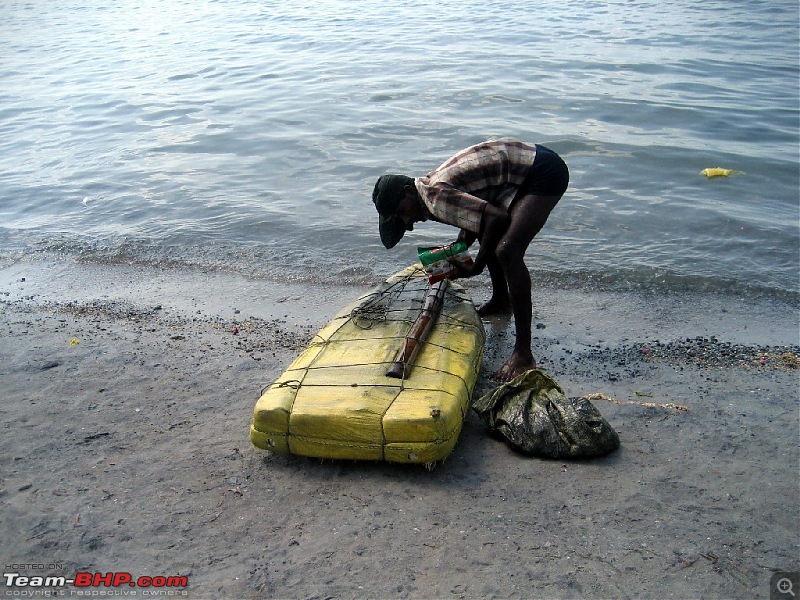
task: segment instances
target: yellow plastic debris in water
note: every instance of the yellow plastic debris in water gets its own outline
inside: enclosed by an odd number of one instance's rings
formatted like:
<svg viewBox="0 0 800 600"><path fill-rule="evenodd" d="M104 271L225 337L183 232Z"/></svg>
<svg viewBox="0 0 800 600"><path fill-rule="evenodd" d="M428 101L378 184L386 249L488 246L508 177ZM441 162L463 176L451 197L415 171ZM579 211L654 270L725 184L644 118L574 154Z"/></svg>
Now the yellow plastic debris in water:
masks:
<svg viewBox="0 0 800 600"><path fill-rule="evenodd" d="M71 338L70 344L71 346L75 346L79 344L80 342L77 338L73 338L72 340Z"/></svg>
<svg viewBox="0 0 800 600"><path fill-rule="evenodd" d="M707 168L701 171L700 174L704 175L708 178L724 177L728 177L735 174L744 174L744 172L735 170L718 167L712 168Z"/></svg>

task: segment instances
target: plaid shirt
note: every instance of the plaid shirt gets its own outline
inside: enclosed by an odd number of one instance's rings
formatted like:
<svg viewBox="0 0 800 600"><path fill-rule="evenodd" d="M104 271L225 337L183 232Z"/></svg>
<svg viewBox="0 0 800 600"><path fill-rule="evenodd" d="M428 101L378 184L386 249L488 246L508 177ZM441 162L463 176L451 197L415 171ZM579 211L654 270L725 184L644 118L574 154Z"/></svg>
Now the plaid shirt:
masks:
<svg viewBox="0 0 800 600"><path fill-rule="evenodd" d="M499 207L508 208L533 164L536 154L536 147L511 138L504 138L480 143L463 150L423 177L415 178L415 185L425 206L434 220L449 224L474 233L479 233L484 209L487 203Z"/></svg>

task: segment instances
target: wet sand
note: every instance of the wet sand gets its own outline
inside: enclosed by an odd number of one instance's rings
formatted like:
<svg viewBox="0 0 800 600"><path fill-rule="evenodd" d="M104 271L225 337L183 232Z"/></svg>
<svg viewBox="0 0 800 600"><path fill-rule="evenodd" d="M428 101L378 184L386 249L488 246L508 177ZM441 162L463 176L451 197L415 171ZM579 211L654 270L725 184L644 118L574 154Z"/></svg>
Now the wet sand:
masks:
<svg viewBox="0 0 800 600"><path fill-rule="evenodd" d="M2 387L0 550L5 570L26 576L125 571L134 576L187 576L187 587L66 589L143 596L147 591L193 598L769 598L769 580L776 571L800 571L798 518L798 318L796 308L779 302L679 293L664 295L542 288L534 290L534 353L570 396L602 394L593 402L621 436L622 448L606 457L589 461L543 460L520 455L489 434L471 412L453 455L430 471L420 466L328 461L265 453L250 446L248 425L259 390L276 378L331 315L362 293L364 288L267 282L231 274L157 270L128 265L100 266L49 260L24 260L0 265L0 380ZM509 319L486 320L488 339L477 395L497 385L487 377L506 359L514 339ZM476 302L486 298L486 286L471 284Z"/></svg>

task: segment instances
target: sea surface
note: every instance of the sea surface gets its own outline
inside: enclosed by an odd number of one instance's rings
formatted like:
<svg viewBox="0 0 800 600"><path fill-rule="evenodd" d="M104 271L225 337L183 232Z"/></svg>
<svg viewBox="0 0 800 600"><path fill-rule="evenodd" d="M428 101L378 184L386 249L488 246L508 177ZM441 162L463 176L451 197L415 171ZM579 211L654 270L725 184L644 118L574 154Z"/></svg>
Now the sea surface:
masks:
<svg viewBox="0 0 800 600"><path fill-rule="evenodd" d="M571 170L571 186L527 254L534 279L566 286L604 286L616 289L697 290L798 300L800 80L798 0L509 0L505 2L403 1L96 0L49 2L0 0L0 258L7 261L38 254L94 263L128 263L209 271L225 270L274 281L359 284L374 282L415 260L417 247L453 241L458 231L440 224L422 223L390 252L380 245L371 193L376 177L388 171L422 176L458 150L489 137L510 136L546 145L561 154ZM740 171L728 178L708 179L699 172L710 166Z"/></svg>

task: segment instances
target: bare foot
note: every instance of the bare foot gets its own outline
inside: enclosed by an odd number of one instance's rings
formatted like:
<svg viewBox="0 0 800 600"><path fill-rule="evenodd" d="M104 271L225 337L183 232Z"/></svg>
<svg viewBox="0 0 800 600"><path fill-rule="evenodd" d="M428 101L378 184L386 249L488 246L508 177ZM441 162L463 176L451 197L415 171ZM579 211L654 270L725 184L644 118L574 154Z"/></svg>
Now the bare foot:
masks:
<svg viewBox="0 0 800 600"><path fill-rule="evenodd" d="M478 308L477 311L480 316L488 316L496 314L510 314L512 310L511 304L509 299L498 300L493 297Z"/></svg>
<svg viewBox="0 0 800 600"><path fill-rule="evenodd" d="M536 363L532 356L528 355L521 355L515 351L501 368L491 376L492 379L507 382L528 370L536 367Z"/></svg>

